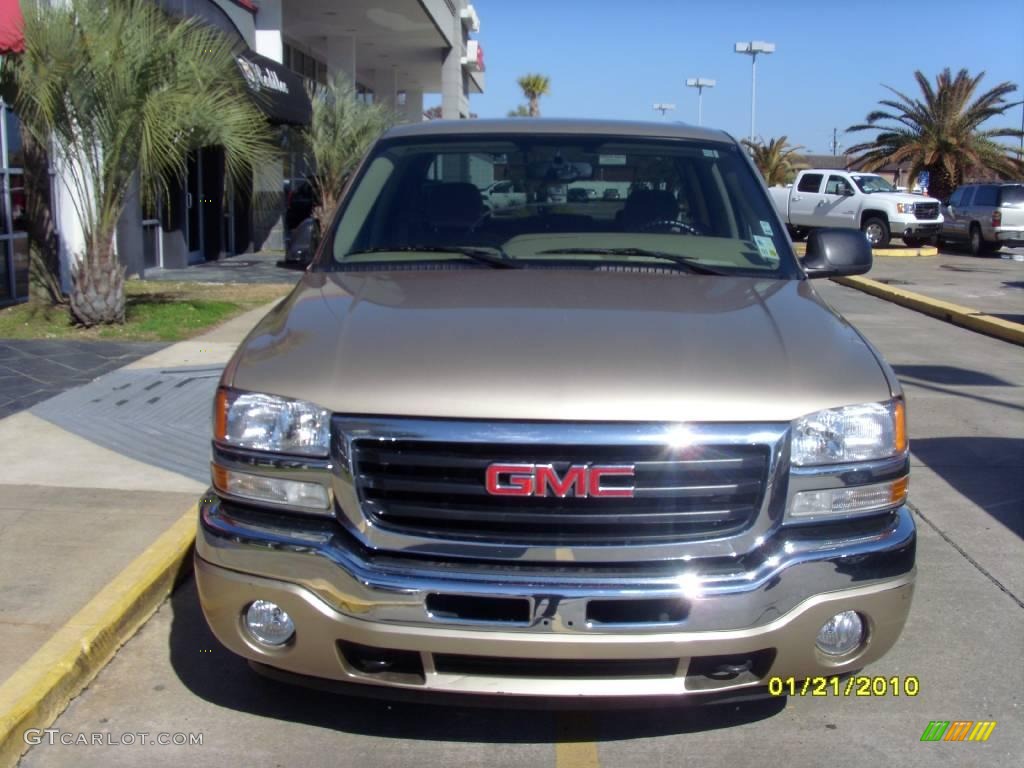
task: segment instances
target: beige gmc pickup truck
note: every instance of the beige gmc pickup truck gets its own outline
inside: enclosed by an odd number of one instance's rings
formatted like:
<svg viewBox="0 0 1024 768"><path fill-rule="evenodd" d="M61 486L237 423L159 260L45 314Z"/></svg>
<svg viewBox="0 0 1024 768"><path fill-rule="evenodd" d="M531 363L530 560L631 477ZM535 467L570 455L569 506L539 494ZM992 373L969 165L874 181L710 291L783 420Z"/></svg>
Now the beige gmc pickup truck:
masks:
<svg viewBox="0 0 1024 768"><path fill-rule="evenodd" d="M799 261L756 171L735 140L721 132L679 125L547 120L474 120L401 126L380 139L357 172L313 262L292 293L253 330L227 366L215 401L211 494L202 503L194 569L205 616L220 642L272 677L394 695L419 692L567 697L686 697L701 701L764 692L771 679L843 675L878 660L898 639L910 606L915 572L915 526L906 505L909 463L904 402L899 382L875 349L817 295L811 279L868 271L872 254L861 232L816 229ZM509 180L522 199L492 210L482 191ZM629 189L619 198L564 193L595 182Z"/></svg>

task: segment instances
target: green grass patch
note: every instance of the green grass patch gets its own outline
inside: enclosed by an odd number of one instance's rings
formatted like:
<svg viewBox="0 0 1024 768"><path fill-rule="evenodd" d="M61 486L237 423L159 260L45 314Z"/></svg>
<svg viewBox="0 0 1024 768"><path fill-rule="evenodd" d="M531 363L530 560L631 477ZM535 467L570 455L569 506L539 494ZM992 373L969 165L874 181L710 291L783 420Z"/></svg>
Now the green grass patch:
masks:
<svg viewBox="0 0 1024 768"><path fill-rule="evenodd" d="M192 337L248 310L263 306L287 294L291 287L283 284L215 284L130 281L126 285L126 322L122 325L108 325L86 329L71 324L68 308L25 304L0 309L0 338L33 339L93 339L135 341L177 341Z"/></svg>

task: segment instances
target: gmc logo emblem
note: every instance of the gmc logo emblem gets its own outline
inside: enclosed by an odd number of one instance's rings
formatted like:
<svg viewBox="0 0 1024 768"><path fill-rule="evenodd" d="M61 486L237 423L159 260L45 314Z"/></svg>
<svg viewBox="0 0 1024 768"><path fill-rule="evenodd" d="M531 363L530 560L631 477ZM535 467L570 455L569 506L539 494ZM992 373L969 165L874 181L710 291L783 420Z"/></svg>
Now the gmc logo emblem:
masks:
<svg viewBox="0 0 1024 768"><path fill-rule="evenodd" d="M609 487L602 482L608 477L635 477L634 465L571 465L563 476L551 465L521 464L490 464L486 471L486 489L489 494L500 496L535 496L544 497L551 495L561 498L570 497L630 498L634 496L634 487Z"/></svg>

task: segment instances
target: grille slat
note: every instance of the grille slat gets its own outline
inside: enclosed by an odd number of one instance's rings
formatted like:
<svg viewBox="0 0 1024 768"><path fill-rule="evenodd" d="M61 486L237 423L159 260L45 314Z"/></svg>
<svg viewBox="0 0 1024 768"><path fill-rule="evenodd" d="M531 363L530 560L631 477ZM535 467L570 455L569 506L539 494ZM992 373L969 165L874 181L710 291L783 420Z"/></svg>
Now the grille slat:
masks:
<svg viewBox="0 0 1024 768"><path fill-rule="evenodd" d="M608 544L682 541L736 534L750 526L760 508L767 477L770 451L766 445L703 445L672 448L662 445L562 445L491 442L442 443L404 439L381 441L361 437L352 442L353 475L364 514L376 527L428 538L516 544ZM561 475L572 465L633 465L634 478L608 478L606 486L634 486L633 498L496 496L486 493L485 468L494 463L552 465Z"/></svg>
<svg viewBox="0 0 1024 768"><path fill-rule="evenodd" d="M560 526L614 525L620 521L622 513L618 511L603 513L586 513L559 511L514 511L500 512L418 505L410 503L393 502L388 504L387 517L418 518L422 520L472 522L487 521L493 525L508 524L522 525L529 524ZM713 509L680 513L671 511L657 512L629 512L629 524L634 525L663 525L666 521L712 519L716 522L738 521L746 517L748 509ZM371 501L371 506L380 512L380 505Z"/></svg>
<svg viewBox="0 0 1024 768"><path fill-rule="evenodd" d="M368 474L364 473L358 477L361 487L367 490L480 496L486 493L482 480L472 480L468 482L458 482ZM754 492L760 488L760 481L751 481L741 484L699 485L687 486L653 486L635 489L634 493L636 497L653 496L672 498L706 497L726 493L733 495Z"/></svg>
<svg viewBox="0 0 1024 768"><path fill-rule="evenodd" d="M915 216L918 219L925 220L936 219L939 213L939 205L936 203L917 203L914 208Z"/></svg>

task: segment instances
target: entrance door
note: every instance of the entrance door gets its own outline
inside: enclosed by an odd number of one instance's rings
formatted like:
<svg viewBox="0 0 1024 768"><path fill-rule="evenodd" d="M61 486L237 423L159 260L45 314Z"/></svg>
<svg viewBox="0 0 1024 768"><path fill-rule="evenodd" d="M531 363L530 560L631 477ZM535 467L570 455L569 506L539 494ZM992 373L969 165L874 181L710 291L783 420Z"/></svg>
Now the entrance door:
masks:
<svg viewBox="0 0 1024 768"><path fill-rule="evenodd" d="M208 147L201 150L199 154L199 167L201 200L200 217L202 255L207 262L217 260L224 249L223 230L223 217L224 161L223 152L220 148Z"/></svg>
<svg viewBox="0 0 1024 768"><path fill-rule="evenodd" d="M201 235L203 223L202 218L202 162L201 153L190 153L188 160L188 174L185 192L185 199L186 219L185 223L188 258L189 263L195 263L202 260L202 240Z"/></svg>

